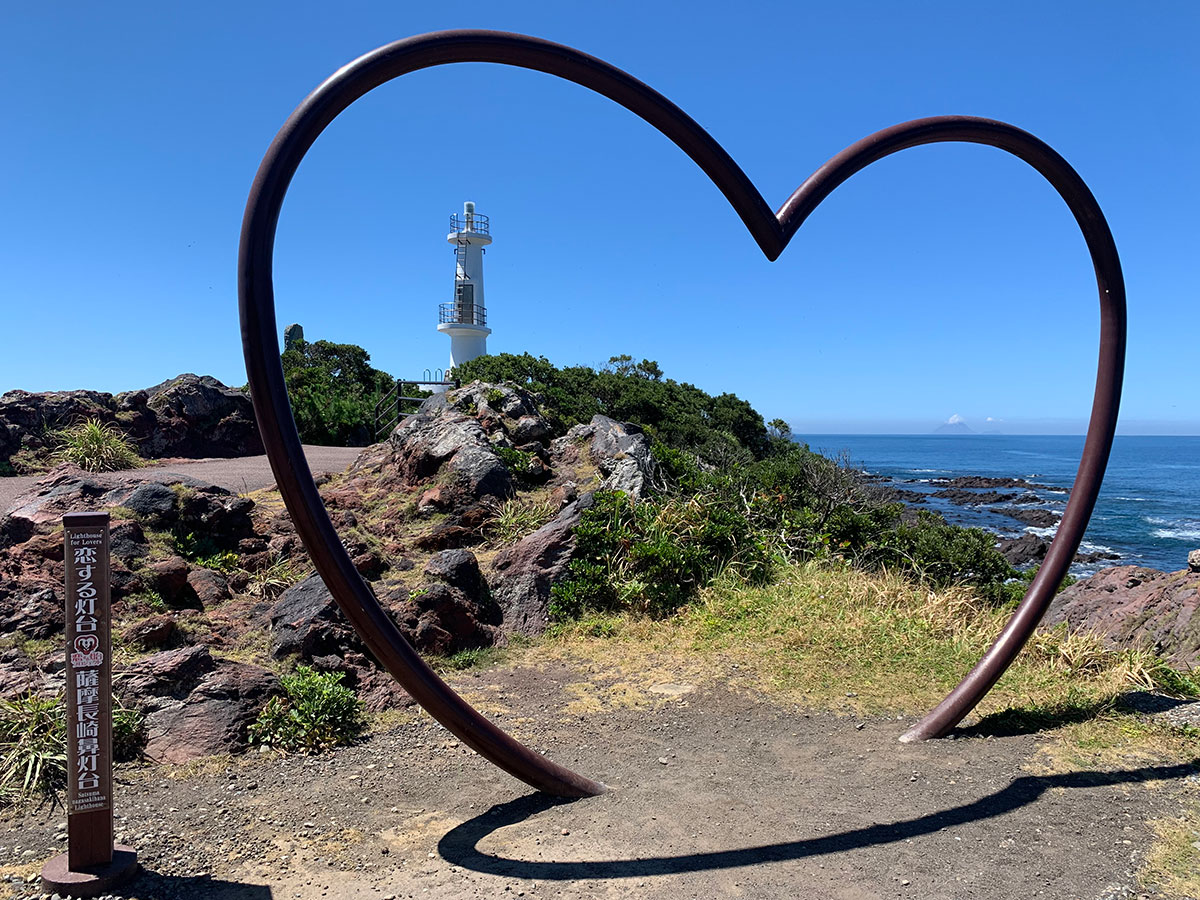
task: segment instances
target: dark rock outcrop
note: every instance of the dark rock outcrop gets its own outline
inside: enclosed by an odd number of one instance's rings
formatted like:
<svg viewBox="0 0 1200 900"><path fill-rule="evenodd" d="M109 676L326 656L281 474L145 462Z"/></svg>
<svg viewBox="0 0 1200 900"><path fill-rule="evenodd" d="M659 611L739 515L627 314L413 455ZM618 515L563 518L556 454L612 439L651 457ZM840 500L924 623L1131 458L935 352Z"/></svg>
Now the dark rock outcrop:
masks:
<svg viewBox="0 0 1200 900"><path fill-rule="evenodd" d="M34 462L45 468L55 452L53 431L93 419L123 430L144 458L185 457L189 458L245 456L263 453L249 395L229 387L210 376L184 374L151 388L115 395L92 391L65 391L38 393L16 390L0 395L0 469L6 464L19 471L29 471Z"/></svg>
<svg viewBox="0 0 1200 900"><path fill-rule="evenodd" d="M319 575L313 574L285 591L270 611L271 641L270 653L275 660L294 654L307 661L321 656L338 655L348 646L360 651L364 649Z"/></svg>
<svg viewBox="0 0 1200 900"><path fill-rule="evenodd" d="M1046 617L1046 624L1068 623L1071 627L1095 630L1106 636L1114 645L1147 647L1169 658L1178 666L1195 667L1200 661L1200 574L1182 571L1168 573L1136 566L1120 566L1105 569L1069 587L1055 597Z"/></svg>
<svg viewBox="0 0 1200 900"><path fill-rule="evenodd" d="M549 623L548 607L552 585L563 576L573 556L576 544L574 530L584 510L592 506L593 494L589 492L570 503L551 521L515 544L500 551L493 560L492 591L503 612L503 627L505 631L534 635L543 632Z"/></svg>
<svg viewBox="0 0 1200 900"><path fill-rule="evenodd" d="M392 597L392 610L405 636L422 652L444 655L496 643L499 637L502 613L479 569L475 555L468 550L444 550L431 558L422 573L428 581L416 592Z"/></svg>
<svg viewBox="0 0 1200 900"><path fill-rule="evenodd" d="M1033 563L1039 563L1044 559L1049 545L1044 539L1032 534L1024 534L1016 538L1008 539L1001 539L997 544L997 548L1010 564L1015 567L1021 567Z"/></svg>

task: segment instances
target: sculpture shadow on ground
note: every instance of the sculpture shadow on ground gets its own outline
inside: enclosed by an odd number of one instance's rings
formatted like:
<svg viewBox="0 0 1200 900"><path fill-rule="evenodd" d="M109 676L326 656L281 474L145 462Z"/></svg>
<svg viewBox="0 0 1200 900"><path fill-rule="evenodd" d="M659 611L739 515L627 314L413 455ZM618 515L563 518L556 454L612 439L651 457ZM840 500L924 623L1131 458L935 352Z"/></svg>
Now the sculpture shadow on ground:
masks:
<svg viewBox="0 0 1200 900"><path fill-rule="evenodd" d="M118 894L122 896L170 897L183 898L203 898L207 900L272 900L274 895L270 886L214 878L208 875L178 876L160 874L150 869L143 869L137 876L117 889Z"/></svg>
<svg viewBox="0 0 1200 900"><path fill-rule="evenodd" d="M921 816L807 839L726 850L677 855L566 862L520 860L496 856L477 849L480 842L497 830L519 823L557 806L576 802L533 793L498 805L445 833L437 848L447 862L478 872L515 878L561 881L581 879L618 879L717 870L809 858L898 842L964 824L998 817L1031 803L1053 788L1078 789L1184 778L1199 771L1200 757L1188 763L1109 772L1092 770L1065 774L1019 777L1003 789L972 802Z"/></svg>

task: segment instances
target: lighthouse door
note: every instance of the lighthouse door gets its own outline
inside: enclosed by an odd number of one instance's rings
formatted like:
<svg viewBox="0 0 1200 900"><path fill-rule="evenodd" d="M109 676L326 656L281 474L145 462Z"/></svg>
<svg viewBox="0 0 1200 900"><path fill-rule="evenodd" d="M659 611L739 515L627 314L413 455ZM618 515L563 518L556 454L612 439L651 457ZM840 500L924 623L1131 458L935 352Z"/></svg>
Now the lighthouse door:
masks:
<svg viewBox="0 0 1200 900"><path fill-rule="evenodd" d="M467 283L460 283L458 300L457 319L460 324L475 324L474 293L474 285Z"/></svg>

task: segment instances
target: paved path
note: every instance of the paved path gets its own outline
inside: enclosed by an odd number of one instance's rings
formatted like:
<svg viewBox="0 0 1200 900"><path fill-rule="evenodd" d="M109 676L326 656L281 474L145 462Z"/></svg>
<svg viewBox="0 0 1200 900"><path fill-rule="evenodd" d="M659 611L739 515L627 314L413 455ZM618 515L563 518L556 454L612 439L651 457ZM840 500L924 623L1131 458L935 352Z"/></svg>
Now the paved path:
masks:
<svg viewBox="0 0 1200 900"><path fill-rule="evenodd" d="M226 488L232 491L245 493L272 485L275 480L266 456L259 456L225 459L218 458L157 464L146 467L150 471L182 474ZM304 450L313 473L343 471L358 457L363 448L326 447L305 445ZM41 476L0 477L0 513L9 508L15 498L33 486Z"/></svg>

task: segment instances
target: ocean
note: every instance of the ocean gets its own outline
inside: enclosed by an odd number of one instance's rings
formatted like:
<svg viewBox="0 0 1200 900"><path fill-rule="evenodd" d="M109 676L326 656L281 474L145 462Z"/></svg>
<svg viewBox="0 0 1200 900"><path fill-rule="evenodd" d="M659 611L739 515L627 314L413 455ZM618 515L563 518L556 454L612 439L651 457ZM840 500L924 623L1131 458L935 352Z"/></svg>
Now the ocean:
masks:
<svg viewBox="0 0 1200 900"><path fill-rule="evenodd" d="M1200 436L1117 436L1098 501L1082 544L1080 553L1113 553L1119 559L1076 565L1071 572L1084 576L1103 566L1135 564L1170 571L1186 568L1188 551L1200 548ZM828 456L848 453L850 464L906 490L930 494L940 488L931 481L970 475L1021 478L1040 486L1071 488L1084 441L1084 436L925 435L820 435L795 435L795 439ZM930 496L920 507L935 510L955 524L982 527L1010 537L1029 531L1050 538L1057 527L1029 527L996 511L1012 504L1001 503L990 506L962 506ZM1032 505L1061 514L1067 500L1064 494L1035 488L1040 501Z"/></svg>

